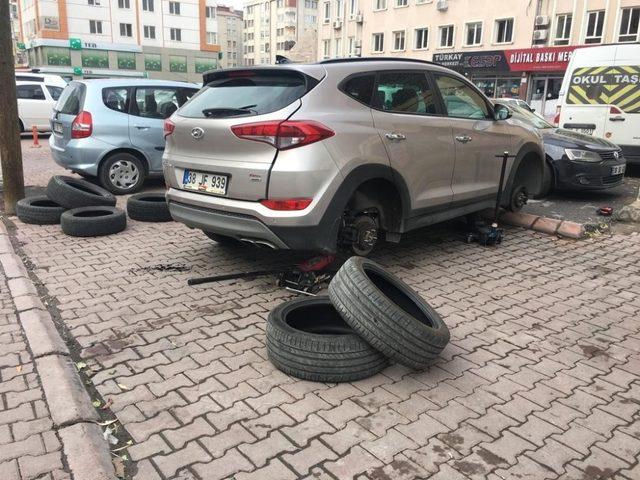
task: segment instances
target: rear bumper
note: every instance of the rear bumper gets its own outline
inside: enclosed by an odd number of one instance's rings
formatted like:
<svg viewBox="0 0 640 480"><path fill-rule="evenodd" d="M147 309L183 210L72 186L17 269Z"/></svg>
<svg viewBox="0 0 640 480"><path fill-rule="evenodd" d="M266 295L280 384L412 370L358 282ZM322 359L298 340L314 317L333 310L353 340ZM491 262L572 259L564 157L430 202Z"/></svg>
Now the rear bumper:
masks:
<svg viewBox="0 0 640 480"><path fill-rule="evenodd" d="M84 139L77 139L69 141L64 147L56 145L57 136L53 133L49 138L49 143L53 159L57 164L66 169L76 172L80 172L94 176L98 175L99 164L101 159L114 147L95 138L91 137Z"/></svg>

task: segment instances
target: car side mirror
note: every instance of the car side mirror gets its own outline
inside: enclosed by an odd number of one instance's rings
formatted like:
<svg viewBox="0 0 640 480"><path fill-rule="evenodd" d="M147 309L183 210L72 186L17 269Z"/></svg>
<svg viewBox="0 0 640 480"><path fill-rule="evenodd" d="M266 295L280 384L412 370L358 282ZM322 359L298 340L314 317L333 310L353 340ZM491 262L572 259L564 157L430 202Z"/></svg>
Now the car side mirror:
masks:
<svg viewBox="0 0 640 480"><path fill-rule="evenodd" d="M495 104L494 107L494 119L497 120L504 120L508 119L512 117L512 113L510 109L506 106L502 104Z"/></svg>

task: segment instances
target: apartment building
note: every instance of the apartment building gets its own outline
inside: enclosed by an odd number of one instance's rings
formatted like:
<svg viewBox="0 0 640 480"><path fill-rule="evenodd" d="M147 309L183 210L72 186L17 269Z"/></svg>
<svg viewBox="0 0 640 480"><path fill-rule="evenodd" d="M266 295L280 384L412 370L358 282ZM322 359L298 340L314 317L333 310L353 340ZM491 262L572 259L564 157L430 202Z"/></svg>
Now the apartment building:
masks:
<svg viewBox="0 0 640 480"><path fill-rule="evenodd" d="M57 73L69 78L124 77L145 77L192 81L202 81L202 72L218 67L220 47L218 40L218 25L215 2L207 0L18 0L21 31L20 36L26 50L30 67L39 68L41 72Z"/></svg>
<svg viewBox="0 0 640 480"><path fill-rule="evenodd" d="M239 11L227 6L218 5L216 11L218 22L218 39L221 49L222 56L220 63L220 68L231 68L243 65L243 12Z"/></svg>
<svg viewBox="0 0 640 480"><path fill-rule="evenodd" d="M18 6L18 0L9 0L10 23L11 29L12 48L14 57L14 66L17 68L22 68L27 66L27 57L24 44L21 40L20 31L21 31L20 22L20 18Z"/></svg>
<svg viewBox="0 0 640 480"><path fill-rule="evenodd" d="M467 0L361 0L360 10L363 19L361 35L363 56L387 56L416 58L433 61L467 74L489 97L517 97L525 99L539 112L550 118L554 115L562 78L574 48L591 45L640 41L638 26L640 14L640 0L535 0L531 1ZM334 42L333 47L325 45L319 49L321 58L338 56ZM343 0L329 0L330 16L334 16Z"/></svg>
<svg viewBox="0 0 640 480"><path fill-rule="evenodd" d="M323 0L320 5L318 32L318 58L323 59L349 57L361 56L362 50L363 16L359 5L372 0Z"/></svg>
<svg viewBox="0 0 640 480"><path fill-rule="evenodd" d="M316 57L316 47L318 11L318 0L247 0L244 5L243 56L245 65L275 64L277 54L299 61L313 61Z"/></svg>

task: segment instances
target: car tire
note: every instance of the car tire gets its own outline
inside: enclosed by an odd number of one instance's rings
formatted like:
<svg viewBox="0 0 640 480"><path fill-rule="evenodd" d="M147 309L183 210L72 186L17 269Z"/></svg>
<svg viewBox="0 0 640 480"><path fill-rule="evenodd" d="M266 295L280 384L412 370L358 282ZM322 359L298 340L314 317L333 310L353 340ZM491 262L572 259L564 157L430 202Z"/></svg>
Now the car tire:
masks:
<svg viewBox="0 0 640 480"><path fill-rule="evenodd" d="M40 225L46 225L59 224L61 215L66 209L50 199L46 195L30 197L19 200L16 205L16 213L19 219L24 223Z"/></svg>
<svg viewBox="0 0 640 480"><path fill-rule="evenodd" d="M340 269L329 284L329 295L332 303L348 324L365 340L374 348L396 362L415 369L427 367L436 358L449 342L450 336L449 330L438 313L412 289L406 284L374 262L362 257L350 257Z"/></svg>
<svg viewBox="0 0 640 480"><path fill-rule="evenodd" d="M271 311L268 317L266 332L266 342L268 357L277 368L287 374L305 380L336 383L353 381L369 377L379 372L389 364L387 358L373 348L353 331L334 308L326 295L310 298L302 298L289 301L279 305Z"/></svg>
<svg viewBox="0 0 640 480"><path fill-rule="evenodd" d="M511 191L509 198L509 202L507 206L508 210L515 212L519 212L527 203L529 196L526 186L522 185L514 185Z"/></svg>
<svg viewBox="0 0 640 480"><path fill-rule="evenodd" d="M243 246L244 244L235 238L211 232L203 231L203 232L208 238L225 247L234 247Z"/></svg>
<svg viewBox="0 0 640 480"><path fill-rule="evenodd" d="M61 227L63 232L68 235L78 237L94 237L108 235L123 231L126 227L126 215L124 211L116 207L100 206L94 206L90 207L82 207L66 211L61 216Z"/></svg>
<svg viewBox="0 0 640 480"><path fill-rule="evenodd" d="M164 192L150 192L146 193L141 193L130 196L127 201L127 213L130 218L134 220L146 222L167 222L172 220L166 200Z"/></svg>
<svg viewBox="0 0 640 480"><path fill-rule="evenodd" d="M535 197L537 199L543 198L547 196L552 190L554 182L554 174L552 166L545 160L543 167L543 172L540 191L538 193Z"/></svg>
<svg viewBox="0 0 640 480"><path fill-rule="evenodd" d="M47 197L62 206L69 209L92 206L115 206L116 200L114 195L102 188L87 181L73 177L63 176L53 176L48 183L46 190Z"/></svg>
<svg viewBox="0 0 640 480"><path fill-rule="evenodd" d="M114 194L119 195L135 193L142 187L146 178L146 169L141 160L132 154L125 152L119 152L108 157L101 163L98 176L99 182L102 186Z"/></svg>

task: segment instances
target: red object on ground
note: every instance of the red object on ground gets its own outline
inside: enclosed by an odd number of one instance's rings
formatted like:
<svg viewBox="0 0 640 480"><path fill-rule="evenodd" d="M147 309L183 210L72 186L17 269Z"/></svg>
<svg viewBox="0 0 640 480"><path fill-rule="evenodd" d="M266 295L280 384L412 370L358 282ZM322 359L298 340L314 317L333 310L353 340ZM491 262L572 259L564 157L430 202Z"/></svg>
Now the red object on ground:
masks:
<svg viewBox="0 0 640 480"><path fill-rule="evenodd" d="M325 256L317 256L305 261L298 266L299 270L303 272L318 271L324 270L326 268L335 260L335 255L327 255Z"/></svg>
<svg viewBox="0 0 640 480"><path fill-rule="evenodd" d="M31 146L31 148L41 148L41 145L39 144L38 131L36 126L34 124L32 127L32 132L33 142Z"/></svg>
<svg viewBox="0 0 640 480"><path fill-rule="evenodd" d="M611 207L601 207L598 211L599 214L605 216L610 216L613 212L613 208Z"/></svg>

